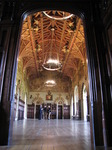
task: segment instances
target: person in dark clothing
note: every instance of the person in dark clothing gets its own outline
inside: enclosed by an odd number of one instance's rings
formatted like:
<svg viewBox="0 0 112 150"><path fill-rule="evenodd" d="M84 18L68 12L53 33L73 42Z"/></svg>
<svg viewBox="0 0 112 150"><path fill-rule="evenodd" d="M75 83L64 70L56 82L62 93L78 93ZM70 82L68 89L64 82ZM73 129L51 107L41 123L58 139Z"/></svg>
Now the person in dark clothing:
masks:
<svg viewBox="0 0 112 150"><path fill-rule="evenodd" d="M42 118L42 106L40 104L39 115L39 120L43 119Z"/></svg>

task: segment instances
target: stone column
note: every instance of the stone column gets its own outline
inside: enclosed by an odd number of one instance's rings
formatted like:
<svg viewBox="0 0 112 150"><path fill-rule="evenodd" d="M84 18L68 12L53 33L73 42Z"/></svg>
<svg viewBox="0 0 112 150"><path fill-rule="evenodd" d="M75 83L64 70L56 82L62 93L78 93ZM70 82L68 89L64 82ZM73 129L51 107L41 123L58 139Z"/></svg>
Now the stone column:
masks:
<svg viewBox="0 0 112 150"><path fill-rule="evenodd" d="M24 111L24 119L27 119L27 102L26 95L25 93L25 98Z"/></svg>
<svg viewBox="0 0 112 150"><path fill-rule="evenodd" d="M34 104L34 119L36 119L36 101Z"/></svg>
<svg viewBox="0 0 112 150"><path fill-rule="evenodd" d="M22 25L21 20L21 14L20 14L15 11L18 11L20 5L13 1L14 2L9 1L5 1L1 4L0 21L0 46L1 51L0 56L1 54L0 61L3 60L3 65L1 66L0 85L0 129L0 145L7 145L11 144L12 135L13 125L13 111L14 111L13 107L14 99L14 87L16 82L17 64L17 59L19 47L20 35L19 33L21 25Z"/></svg>
<svg viewBox="0 0 112 150"><path fill-rule="evenodd" d="M62 105L62 119L64 119L64 102Z"/></svg>
<svg viewBox="0 0 112 150"><path fill-rule="evenodd" d="M90 121L90 100L89 95L89 91L87 91L87 121Z"/></svg>
<svg viewBox="0 0 112 150"><path fill-rule="evenodd" d="M75 115L75 103L74 92L73 95L73 115Z"/></svg>
<svg viewBox="0 0 112 150"><path fill-rule="evenodd" d="M95 38L98 33L95 34L94 22L93 22L89 17L87 21L86 19L86 27L85 27L87 42L87 50L88 66L88 70L89 88L90 93L91 111L91 122L90 120L91 126L91 137L94 150L96 146L104 146L103 134L102 117L102 97L100 81L99 66L99 61L97 53L98 49L97 48L98 44L97 46L96 40L100 40ZM99 44L102 45L102 43ZM99 28L101 28L100 26Z"/></svg>
<svg viewBox="0 0 112 150"><path fill-rule="evenodd" d="M101 93L101 99L100 101L102 105L102 112L101 110L102 116L102 120L103 132L104 146L107 147L112 147L112 22L110 22L111 18L112 10L112 4L108 4L108 6L106 0L105 3L102 7L102 8L100 7L101 8L103 12L102 13L103 17L105 18L100 18L101 16L99 15L99 6L97 3L94 7L93 16L94 22L98 22L94 24L94 33L96 37L97 51L98 64L98 68L96 76L99 74L99 83L97 83L97 88ZM105 13L105 15L103 15L104 11ZM98 98L100 97L98 94ZM111 30L108 29L111 28ZM99 102L98 105L99 107ZM105 25L104 23L105 21ZM108 38L110 37L110 39ZM110 33L110 36L109 35Z"/></svg>
<svg viewBox="0 0 112 150"><path fill-rule="evenodd" d="M17 121L18 120L18 116L19 104L20 91L18 88L17 95L16 107L16 111L15 120Z"/></svg>
<svg viewBox="0 0 112 150"><path fill-rule="evenodd" d="M70 110L70 119L72 119L73 113L73 96L71 97Z"/></svg>
<svg viewBox="0 0 112 150"><path fill-rule="evenodd" d="M57 101L56 108L56 119L58 119L58 103Z"/></svg>

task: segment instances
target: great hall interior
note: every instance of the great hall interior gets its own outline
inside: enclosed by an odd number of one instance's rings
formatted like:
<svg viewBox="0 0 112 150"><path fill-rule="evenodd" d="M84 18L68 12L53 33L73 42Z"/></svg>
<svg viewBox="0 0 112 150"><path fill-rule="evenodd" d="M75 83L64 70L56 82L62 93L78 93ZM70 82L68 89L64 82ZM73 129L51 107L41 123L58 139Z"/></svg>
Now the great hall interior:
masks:
<svg viewBox="0 0 112 150"><path fill-rule="evenodd" d="M62 1L54 0L41 0L37 1L19 0L0 0L0 149L12 149L16 150L25 149L31 150L35 149L48 150L112 150L112 68L112 0L106 0L97 1L93 0L66 0Z"/></svg>

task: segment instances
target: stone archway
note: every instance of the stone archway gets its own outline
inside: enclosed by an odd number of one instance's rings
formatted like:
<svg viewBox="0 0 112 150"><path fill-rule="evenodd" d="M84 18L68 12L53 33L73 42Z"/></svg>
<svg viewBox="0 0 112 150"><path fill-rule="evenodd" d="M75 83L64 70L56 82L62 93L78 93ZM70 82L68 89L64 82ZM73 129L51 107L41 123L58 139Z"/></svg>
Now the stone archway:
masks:
<svg viewBox="0 0 112 150"><path fill-rule="evenodd" d="M39 118L39 111L40 107L44 102L45 101L41 98L39 93L37 94L36 95L32 100L32 103L34 103L34 119L37 118ZM43 114L42 113L42 115L43 115ZM43 117L42 116L42 118L43 118Z"/></svg>
<svg viewBox="0 0 112 150"><path fill-rule="evenodd" d="M56 107L56 118L59 119L57 118L62 119L64 118L64 107L65 101L63 97L62 98L61 94L55 99L54 103L55 101ZM60 113L60 114L59 115L59 113ZM60 117L59 118L59 116L60 116Z"/></svg>
<svg viewBox="0 0 112 150"><path fill-rule="evenodd" d="M88 47L87 51L89 71L89 77L90 83L89 81L90 93L92 117L92 126L94 146L104 145L103 139L102 120L102 101L104 100L101 96L103 90L104 97L106 97L106 95L102 86L99 82L101 80L102 83L103 79L101 78L101 74L103 77L103 71L104 71L101 66L102 62L100 58L102 55L102 53L99 57L100 49L104 48L102 37L102 31L103 30L99 31L100 25L99 21L100 19L98 18L95 20L95 16L100 17L95 14L97 11L95 8L95 12L91 11L95 15L91 15L90 11L91 12L90 4L86 3L86 5L82 6L82 4L78 3L74 3L69 1L63 2L58 2L52 1L54 2L50 3L47 1L45 3L41 2L36 2L32 3L23 1L23 2L19 4L15 2L15 5L10 5L15 9L11 9L9 5L9 11L10 9L11 13L5 15L7 17L4 17L5 9L2 13L3 15L1 27L1 33L4 35L3 48L5 51L5 56L3 69L1 82L2 81L0 89L1 89L0 93L1 97L1 108L0 110L4 110L0 113L3 114L7 114L3 116L7 117L2 121L6 120L6 125L4 126L2 125L0 131L3 139L0 139L0 144L4 144L5 145L9 143L8 138L10 137L12 130L12 117L9 115L13 116L12 111L10 114L10 112L12 109L13 102L14 96L14 87L16 74L17 62L17 57L18 53L20 36L21 24L22 20L21 17L25 18L25 15L39 10L42 9L42 10L49 9L62 9L64 4L65 4L65 6L64 10L75 14L79 14L81 17L85 17L85 27L87 47ZM7 21L7 18L10 22L8 28L4 21L4 20ZM107 131L111 131L110 127L107 122ZM109 137L108 142L111 141L112 137L106 133ZM108 112L109 114L111 113L107 111L106 116L106 117L109 122L108 116ZM98 65L99 67L101 72L98 72ZM7 132L5 133L7 134L3 134L2 130ZM98 44L96 41L99 39ZM105 103L104 108L106 111L105 106L106 108ZM16 13L18 9L19 13ZM75 11L75 10L79 10L80 11ZM12 23L12 19L13 21L13 26ZM96 21L96 24L93 22ZM98 46L101 45L102 47ZM10 40L10 45L9 43ZM98 86L98 91L97 89Z"/></svg>

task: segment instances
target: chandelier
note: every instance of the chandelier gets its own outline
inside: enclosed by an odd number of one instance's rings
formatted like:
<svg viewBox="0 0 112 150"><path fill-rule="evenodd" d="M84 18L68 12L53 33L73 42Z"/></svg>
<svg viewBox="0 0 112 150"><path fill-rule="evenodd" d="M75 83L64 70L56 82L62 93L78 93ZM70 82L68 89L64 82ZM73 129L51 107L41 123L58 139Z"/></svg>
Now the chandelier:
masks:
<svg viewBox="0 0 112 150"><path fill-rule="evenodd" d="M50 87L52 87L56 85L56 82L53 80L48 80L45 82L45 86Z"/></svg>
<svg viewBox="0 0 112 150"><path fill-rule="evenodd" d="M44 15L51 19L58 20L65 20L70 18L74 15L73 14L67 13L68 12L58 11L50 11L46 12L48 11L43 11Z"/></svg>
<svg viewBox="0 0 112 150"><path fill-rule="evenodd" d="M53 38L56 38L54 37L55 33L54 32L55 30L52 26L51 28L51 40L50 53L48 54L46 54L45 59L43 65L42 65L45 70L51 71L55 71L61 69L62 65L60 61L59 62L58 50L56 53L57 48L56 47L56 39L55 41L55 53L57 54L54 54L52 49L54 48L53 46L54 42L53 44Z"/></svg>
<svg viewBox="0 0 112 150"><path fill-rule="evenodd" d="M51 59L47 59L49 60L45 63L43 63L43 68L49 71L53 71L58 70L60 69L62 65L61 64L59 61L60 60L53 59L49 58Z"/></svg>

